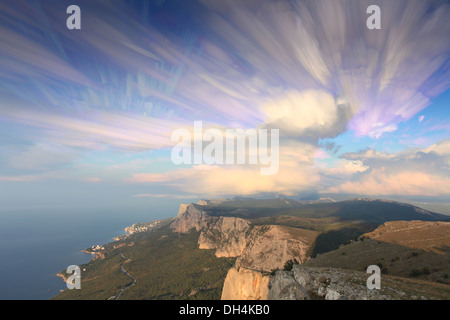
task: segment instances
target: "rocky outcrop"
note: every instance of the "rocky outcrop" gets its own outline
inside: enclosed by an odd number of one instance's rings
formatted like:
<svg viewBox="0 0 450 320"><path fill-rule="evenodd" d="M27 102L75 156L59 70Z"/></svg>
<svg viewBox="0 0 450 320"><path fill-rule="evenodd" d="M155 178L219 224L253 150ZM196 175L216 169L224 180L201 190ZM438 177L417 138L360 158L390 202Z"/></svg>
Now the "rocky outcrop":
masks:
<svg viewBox="0 0 450 320"><path fill-rule="evenodd" d="M300 264L308 259L307 253L316 239L318 232L314 231L284 226L272 225L265 225L263 226L255 226L252 230L248 237L247 245L236 262L236 266L251 269L263 271L270 271L283 268L285 264L288 260L297 260Z"/></svg>
<svg viewBox="0 0 450 320"><path fill-rule="evenodd" d="M274 276L270 278L269 287L270 287L269 291L268 300L310 300L311 298L307 292L297 281L293 280L292 272L284 271L281 270L276 272Z"/></svg>
<svg viewBox="0 0 450 320"><path fill-rule="evenodd" d="M361 272L328 268L310 268L298 265L294 265L292 271L287 274L287 278L291 278L290 282L284 278L282 286L299 284L303 290L316 299L335 300L384 300L390 298L378 290L371 290L367 288L367 283L368 274ZM279 281L278 277L274 277L271 285L276 287ZM274 294L271 296L274 300L280 297Z"/></svg>
<svg viewBox="0 0 450 320"><path fill-rule="evenodd" d="M381 278L381 290L367 288L367 280L370 275L363 272L331 268L306 267L301 265L294 265L291 271L279 270L271 275L265 273L243 268L232 268L226 278L223 289L222 300L265 300L307 300L311 299L318 300L395 300L404 299L408 300L441 299L447 295L442 295L443 290L448 290L448 288L439 288L439 290L424 290L424 282L414 284L410 280L398 278Z"/></svg>
<svg viewBox="0 0 450 320"><path fill-rule="evenodd" d="M193 229L201 232L198 241L199 249L215 249L216 257L239 257L236 262L236 266L254 270L267 271L282 268L287 260L295 260L302 263L307 259L307 252L313 243L318 233L310 230L274 225L253 226L248 220L235 217L217 217L208 215L199 205L193 204L186 205L182 203L177 217L171 226L174 232L185 233Z"/></svg>
<svg viewBox="0 0 450 320"><path fill-rule="evenodd" d="M270 277L259 272L246 269L233 267L229 271L225 280L221 298L223 300L267 300L269 296L269 285Z"/></svg>
<svg viewBox="0 0 450 320"><path fill-rule="evenodd" d="M187 205L185 204L180 205L178 216L170 226L174 232L185 233L189 232L192 229L199 231L208 226L214 219L211 217L204 211L200 209L193 203Z"/></svg>
<svg viewBox="0 0 450 320"><path fill-rule="evenodd" d="M182 204L184 203L180 204L179 210L177 216L177 217L181 217L186 211L188 206L190 205L188 204Z"/></svg>
<svg viewBox="0 0 450 320"><path fill-rule="evenodd" d="M198 244L200 249L214 249L216 257L237 257L235 266L229 270L224 283L222 294L222 300L305 300L309 299L350 300L417 299L430 298L423 296L422 287L418 286L416 290L405 280L383 278L381 290L371 290L367 288L368 274L360 271L333 268L309 267L301 265L309 259L308 255L319 233L315 231L279 225L254 225L248 220L236 217L210 216L207 212L211 203L202 200L197 204L181 205L178 216L170 226L174 232L186 233L192 230L199 232ZM435 242L439 240L448 241L448 222L424 222L410 221L408 222L388 222L377 230L363 236L385 241L390 240L400 241L402 245L417 243L416 239L410 235L410 231L422 233ZM289 260L296 261L290 270L284 270L285 264Z"/></svg>
<svg viewBox="0 0 450 320"><path fill-rule="evenodd" d="M185 233L193 229L197 231L201 231L198 241L199 249L216 249L215 255L218 257L236 257L241 254L247 243L246 237L251 227L250 222L244 219L233 217L218 217L210 216L197 205L193 204L186 205L182 204L177 217L170 227L176 232Z"/></svg>
<svg viewBox="0 0 450 320"><path fill-rule="evenodd" d="M215 255L218 257L235 257L240 256L247 244L247 234L251 227L251 225L249 221L243 219L232 217L221 217L216 220L207 228L203 229L199 237L198 241L200 249L216 249Z"/></svg>
<svg viewBox="0 0 450 320"><path fill-rule="evenodd" d="M170 226L174 232L185 233L193 229L197 231L201 231L198 241L199 249L216 249L215 255L218 257L236 257L241 254L247 243L246 237L251 227L251 223L244 219L233 217L220 217L210 216L202 209L200 205L192 204L187 205L181 204L178 215L174 222Z"/></svg>
<svg viewBox="0 0 450 320"><path fill-rule="evenodd" d="M215 249L216 257L238 257L234 267L230 269L225 280L221 299L256 300L269 299L269 285L270 277L268 271L283 268L287 260L296 261L302 263L307 260L307 253L317 237L318 233L314 231L284 226L272 225L253 226L248 220L235 217L218 217L208 215L206 211L202 210L202 205L196 204L183 205L180 208L178 216L170 226L174 232L186 233L193 229L200 232L198 243L200 249ZM308 293L285 273L275 275L273 289L270 294L270 298L277 299L309 299Z"/></svg>

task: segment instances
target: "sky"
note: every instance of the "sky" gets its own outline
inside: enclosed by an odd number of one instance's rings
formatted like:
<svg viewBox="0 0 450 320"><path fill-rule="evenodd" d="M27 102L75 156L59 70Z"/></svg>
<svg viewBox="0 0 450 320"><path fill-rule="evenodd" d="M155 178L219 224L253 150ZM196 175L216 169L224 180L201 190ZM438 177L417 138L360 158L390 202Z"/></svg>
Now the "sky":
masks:
<svg viewBox="0 0 450 320"><path fill-rule="evenodd" d="M24 206L93 206L147 204L147 200L233 197L301 197L306 194L355 194L373 197L399 196L450 199L450 5L448 1L401 0L395 1L336 0L302 1L229 0L77 1L17 1L1 1L0 8L0 201L3 210ZM176 143L172 139L173 131L182 128L192 132L195 121L202 121L204 129L279 129L279 167L276 174L261 175L261 164L175 164L170 156ZM66 28L67 7L74 4L81 8L81 30ZM381 29L370 29L366 26L368 5L379 5Z"/></svg>

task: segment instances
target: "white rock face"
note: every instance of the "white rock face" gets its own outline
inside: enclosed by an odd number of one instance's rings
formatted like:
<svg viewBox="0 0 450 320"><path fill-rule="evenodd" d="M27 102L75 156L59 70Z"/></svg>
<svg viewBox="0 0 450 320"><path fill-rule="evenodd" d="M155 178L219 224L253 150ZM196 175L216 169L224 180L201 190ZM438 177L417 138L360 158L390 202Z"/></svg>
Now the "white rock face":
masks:
<svg viewBox="0 0 450 320"><path fill-rule="evenodd" d="M197 208L196 204L191 204L187 205L183 204L180 207L178 215L174 222L170 226L174 232L185 233L189 231L194 228L199 231L208 226L212 219L207 213Z"/></svg>
<svg viewBox="0 0 450 320"><path fill-rule="evenodd" d="M420 294L424 292L422 287L412 287L409 280L392 279L388 281L384 281L380 290L371 290L366 287L367 273L358 271L330 268L305 267L301 265L294 265L291 271L278 270L274 275L242 268L232 268L226 278L222 295L222 299L231 300L253 299L286 300L306 300L310 299L341 300L393 300L404 299L409 300L426 299Z"/></svg>
<svg viewBox="0 0 450 320"><path fill-rule="evenodd" d="M269 271L283 268L286 261L296 259L300 264L307 260L306 253L313 243L318 233L314 231L277 225L254 226L247 220L235 217L216 217L210 216L197 205L193 204L186 205L182 204L177 217L170 227L176 232L185 233L192 229L201 232L198 241L199 249L216 249L215 256L220 257L239 257L236 262L236 266L254 270Z"/></svg>
<svg viewBox="0 0 450 320"><path fill-rule="evenodd" d="M259 272L241 268L238 269L234 267L229 270L229 271L225 280L221 298L223 300L267 300L269 296L269 281L270 277Z"/></svg>
<svg viewBox="0 0 450 320"><path fill-rule="evenodd" d="M314 242L318 234L316 231L302 229L275 225L255 226L248 237L247 245L236 262L236 266L251 269L263 271L271 271L275 269L282 269L288 260L297 260L300 264L308 260L306 255L308 250Z"/></svg>
<svg viewBox="0 0 450 320"><path fill-rule="evenodd" d="M329 268L306 267L299 265L294 265L291 271L279 270L274 273L268 273L276 269L283 269L287 260L297 260L301 265L308 259L307 255L319 232L304 229L275 225L254 226L247 220L235 217L218 217L209 215L203 210L210 202L202 202L198 204L181 204L177 218L170 225L174 232L186 233L193 229L200 232L198 243L200 249L215 249L216 257L237 257L235 267L230 269L225 280L222 293L222 300L264 300L268 299L283 300L302 300L310 298L332 300L364 300L402 298L409 297L409 293L403 292L396 285L386 290L369 290L366 285L367 274L362 272ZM410 222L398 222L405 232L413 227L426 231L427 236L431 238L430 232L435 237L443 238L449 235L445 228L442 235L431 232L426 228L429 224ZM374 230L372 237L389 237L390 232L378 233ZM389 231L394 226L395 222L385 223L384 228ZM439 222L438 227L448 227L448 222ZM399 227L392 230L397 232ZM409 238L404 241L412 242Z"/></svg>
<svg viewBox="0 0 450 320"><path fill-rule="evenodd" d="M179 217L186 212L187 208L190 205L188 204L180 204L179 210L177 216L178 217Z"/></svg>
<svg viewBox="0 0 450 320"><path fill-rule="evenodd" d="M274 276L270 280L270 287L268 299L271 300L309 300L310 298L308 294L304 288L297 282L293 280L292 273L287 271L280 271L282 270L276 272Z"/></svg>
<svg viewBox="0 0 450 320"><path fill-rule="evenodd" d="M247 244L246 236L251 226L250 222L246 220L234 217L221 217L209 226L209 227L202 230L198 241L200 249L216 249L215 255L218 257L235 257L240 256Z"/></svg>
<svg viewBox="0 0 450 320"><path fill-rule="evenodd" d="M328 268L314 268L295 265L290 273L292 281L297 283L307 292L325 300L371 300L375 299L379 300L388 299L390 298L385 296L378 290L369 290L366 285L367 274L360 272Z"/></svg>
<svg viewBox="0 0 450 320"><path fill-rule="evenodd" d="M282 269L288 260L295 260L301 263L307 260L307 253L319 233L315 231L276 225L253 226L248 220L235 217L221 217L209 216L206 211L202 210L202 205L196 204L182 204L177 217L170 227L176 232L186 233L193 229L200 232L198 243L200 249L215 249L216 257L238 257L235 266L229 270L223 287L222 299L229 299L246 300L253 299L257 300L269 298L269 285L270 277L268 272L277 269ZM270 298L275 299L308 299L307 293L293 278L281 273L275 277L273 289Z"/></svg>

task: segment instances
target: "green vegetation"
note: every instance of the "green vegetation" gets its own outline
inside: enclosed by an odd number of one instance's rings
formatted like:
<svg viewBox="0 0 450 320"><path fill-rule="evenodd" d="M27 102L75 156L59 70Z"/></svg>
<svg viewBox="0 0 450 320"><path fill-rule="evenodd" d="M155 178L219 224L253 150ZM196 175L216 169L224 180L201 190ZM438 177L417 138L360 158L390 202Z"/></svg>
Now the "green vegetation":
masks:
<svg viewBox="0 0 450 320"><path fill-rule="evenodd" d="M134 234L127 239L112 243L116 248L108 245L104 259L97 259L81 267L86 269L82 274L81 290L66 290L58 295L54 299L106 299L116 296L124 286L130 283L130 279L120 269L120 264L124 261L120 253L132 261L124 263L124 268L136 279L136 283L123 292L119 299L220 299L223 283L226 275L236 259L215 257L213 250L198 249L197 240L200 233L194 232L186 234L173 233L167 226L156 230Z"/></svg>
<svg viewBox="0 0 450 320"><path fill-rule="evenodd" d="M420 270L414 269L410 272L409 276L412 277L419 277L423 275L429 275L430 273L429 268L427 267L425 267Z"/></svg>
<svg viewBox="0 0 450 320"><path fill-rule="evenodd" d="M289 260L285 262L283 270L284 269L286 271L291 271L294 265L297 264L298 266L299 262L295 259L293 260Z"/></svg>
<svg viewBox="0 0 450 320"><path fill-rule="evenodd" d="M66 289L54 298L52 299L58 299L89 300L93 299L100 300L105 300L114 295L118 294L121 288L125 286L130 282L130 278L125 275L120 269L120 265L124 261L118 253L102 260L96 260L84 265L80 265L81 271L81 290L70 290ZM65 270L61 273L65 274Z"/></svg>
<svg viewBox="0 0 450 320"><path fill-rule="evenodd" d="M375 240L362 235L374 230L383 222L397 220L437 220L442 216L429 212L422 212L413 206L385 201L346 201L331 203L304 204L296 201L285 199L237 199L216 205L200 206L212 216L235 216L250 220L253 225L259 228L259 236L269 231L269 225L279 225L315 231L318 235L312 246L307 249L306 256L314 258L305 263L306 266L331 267L353 270L365 271L368 265L377 264L384 275L415 278L419 281L427 280L442 283L442 292L446 292L445 285L449 283L448 276L450 272L449 248L440 246L438 251L443 254L411 248ZM172 232L169 226L172 219L167 219L151 230L120 237L118 241L106 244L101 256L87 264L80 266L82 270L82 290L65 290L53 299L112 299L130 283L130 278L121 270L121 266L136 279L136 284L127 288L121 295L119 299L220 299L224 280L228 271L234 264L235 258L216 258L213 250L198 249L199 231L182 234ZM289 271L299 262L294 259L286 262L283 269ZM150 223L137 223L135 228L146 227ZM274 275L277 268L267 274ZM121 255L130 260L125 261Z"/></svg>
<svg viewBox="0 0 450 320"><path fill-rule="evenodd" d="M316 267L330 267L361 271L365 272L368 266L376 264L380 267L382 274L388 274L401 277L419 278L425 280L450 284L448 280L444 275L450 273L450 256L448 252L442 254L438 254L431 251L420 251L393 243L381 242L368 238L362 241L356 241L332 251L324 253L304 263L305 266Z"/></svg>

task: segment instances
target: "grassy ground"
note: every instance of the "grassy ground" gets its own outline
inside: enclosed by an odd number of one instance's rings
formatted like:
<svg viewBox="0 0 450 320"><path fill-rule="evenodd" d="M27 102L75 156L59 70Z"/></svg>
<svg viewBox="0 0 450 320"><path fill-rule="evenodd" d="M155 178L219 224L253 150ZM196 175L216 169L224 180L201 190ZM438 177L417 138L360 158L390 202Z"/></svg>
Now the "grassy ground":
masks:
<svg viewBox="0 0 450 320"><path fill-rule="evenodd" d="M361 271L365 271L369 265L379 265L383 274L393 275L403 277L415 278L449 284L450 268L450 254L437 254L433 252L410 248L390 243L374 240L367 238L362 241L358 241L344 246L336 250L322 254L306 262L304 265L314 267L331 267L348 269Z"/></svg>

